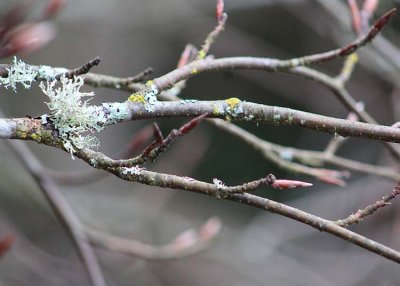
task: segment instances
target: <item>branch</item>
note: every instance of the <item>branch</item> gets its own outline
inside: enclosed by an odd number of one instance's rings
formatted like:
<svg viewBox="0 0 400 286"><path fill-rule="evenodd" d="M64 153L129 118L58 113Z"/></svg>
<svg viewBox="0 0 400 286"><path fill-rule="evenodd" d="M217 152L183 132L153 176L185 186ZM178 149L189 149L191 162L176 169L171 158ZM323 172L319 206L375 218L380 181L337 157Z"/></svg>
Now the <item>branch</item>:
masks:
<svg viewBox="0 0 400 286"><path fill-rule="evenodd" d="M73 70L65 72L66 73L61 73L56 76L55 77L56 80L60 80L61 77L64 76L67 78L72 79L73 77L81 75L86 74L95 66L97 66L100 62L101 61L99 57L97 57L95 58L84 65Z"/></svg>
<svg viewBox="0 0 400 286"><path fill-rule="evenodd" d="M196 74L207 71L214 70L243 69L258 69L272 72L281 71L292 69L298 66L306 66L329 61L336 58L348 56L374 39L376 36L394 15L396 13L396 9L392 9L386 13L376 21L365 36L360 37L351 43L341 48L326 52L287 60L282 60L263 58L240 57L232 58L225 58L212 60L196 61L157 78L152 82L159 92L169 88L170 88L176 83L182 80L187 79Z"/></svg>
<svg viewBox="0 0 400 286"><path fill-rule="evenodd" d="M226 196L219 196L220 192L216 185L197 181L182 177L142 170L137 174L123 174L121 169L113 169L109 171L112 172L117 176L125 180L138 182L144 184L166 188L179 189L222 198L261 209L284 216L308 225L314 228L334 235L349 242L395 262L400 264L400 253L397 251L337 225L336 223L329 221L278 202L246 193L234 193L228 192L223 194Z"/></svg>
<svg viewBox="0 0 400 286"><path fill-rule="evenodd" d="M356 213L349 216L347 218L335 221L336 224L343 227L346 227L350 225L360 223L364 218L373 214L379 210L379 209L391 204L389 202L395 198L396 198L396 196L400 194L400 184L398 184L393 190L391 194L383 197L379 200L363 209L359 209Z"/></svg>
<svg viewBox="0 0 400 286"><path fill-rule="evenodd" d="M80 257L88 273L89 278L93 286L104 286L107 285L103 276L95 254L92 248L88 242L82 224L77 216L54 183L53 180L45 176L41 175L41 164L26 146L21 142L13 142L13 144L7 144L13 152L32 176L42 191L49 204L56 215L71 237L77 248Z"/></svg>
<svg viewBox="0 0 400 286"><path fill-rule="evenodd" d="M392 169L387 167L381 167L352 160L333 155L328 155L324 152L302 150L291 147L286 147L266 141L243 129L233 124L230 124L224 121L215 119L208 121L213 125L233 135L247 144L262 155L266 159L271 161L279 167L287 171L302 174L309 176L313 176L320 180L338 185L344 185L345 183L341 178L346 177L346 173L331 170L311 168L291 161L296 160L304 164L315 166L321 166L325 164L332 164L350 170L386 177L396 181L400 181L400 174Z"/></svg>
<svg viewBox="0 0 400 286"><path fill-rule="evenodd" d="M117 252L149 260L166 260L182 258L196 254L207 249L219 233L222 225L220 221L215 218L211 218L204 224L198 232L194 230L188 230L180 234L169 244L158 246L147 244L137 241L125 239L96 230L86 228L86 232L92 244L106 249L110 251Z"/></svg>

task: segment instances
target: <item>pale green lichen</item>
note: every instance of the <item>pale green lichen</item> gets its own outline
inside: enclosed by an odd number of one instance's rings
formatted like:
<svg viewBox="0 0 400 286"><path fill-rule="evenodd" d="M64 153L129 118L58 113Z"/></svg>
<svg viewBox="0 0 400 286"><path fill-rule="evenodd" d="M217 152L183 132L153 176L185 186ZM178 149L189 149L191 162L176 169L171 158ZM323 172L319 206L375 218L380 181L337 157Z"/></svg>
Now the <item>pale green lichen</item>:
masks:
<svg viewBox="0 0 400 286"><path fill-rule="evenodd" d="M37 72L37 76L42 79L44 79L48 81L52 81L55 80L56 76L60 74L62 74L68 72L68 69L62 68L54 68L49 66L43 65L41 65L38 70Z"/></svg>
<svg viewBox="0 0 400 286"><path fill-rule="evenodd" d="M94 129L99 130L96 116L93 116L93 109L87 106L88 101L82 98L94 96L94 92L81 92L80 89L83 86L84 82L82 75L71 79L65 77L61 77L59 87L55 88L56 83L55 81L47 82L47 84L41 83L40 87L45 94L49 97L50 101L46 103L51 111L49 115L54 126L58 130L60 138L62 139L65 149L71 153L71 155L78 149L98 147L98 143L97 138L91 135L83 136L80 134Z"/></svg>
<svg viewBox="0 0 400 286"><path fill-rule="evenodd" d="M16 93L16 84L19 83L23 85L27 89L31 87L31 83L36 79L37 73L32 67L26 64L22 61L14 57L13 64L12 63L8 69L7 67L8 76L5 78L0 77L0 85L2 85L6 88L11 87Z"/></svg>
<svg viewBox="0 0 400 286"><path fill-rule="evenodd" d="M195 103L199 100L193 99L182 99L184 100L180 100L179 103L181 104L194 103Z"/></svg>
<svg viewBox="0 0 400 286"><path fill-rule="evenodd" d="M287 161L292 161L293 159L293 151L289 149L284 149L280 151L279 154L281 158Z"/></svg>
<svg viewBox="0 0 400 286"><path fill-rule="evenodd" d="M142 171L147 169L143 168L145 167L134 166L132 167L126 167L122 169L121 173L125 175L141 175Z"/></svg>
<svg viewBox="0 0 400 286"><path fill-rule="evenodd" d="M31 86L32 82L38 79L44 79L48 81L53 81L57 75L67 72L68 70L64 68L54 68L46 65L42 65L38 68L33 67L14 57L13 63L9 65L7 69L8 77L0 77L0 86L3 85L6 89L10 87L16 92L17 84L18 83L22 85L28 90Z"/></svg>

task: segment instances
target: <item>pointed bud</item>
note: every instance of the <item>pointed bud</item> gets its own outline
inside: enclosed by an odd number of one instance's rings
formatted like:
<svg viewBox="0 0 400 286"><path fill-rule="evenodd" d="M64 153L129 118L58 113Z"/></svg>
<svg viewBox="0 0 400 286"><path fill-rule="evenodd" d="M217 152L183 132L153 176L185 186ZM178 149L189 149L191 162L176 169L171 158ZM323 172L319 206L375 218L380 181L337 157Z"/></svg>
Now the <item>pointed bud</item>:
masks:
<svg viewBox="0 0 400 286"><path fill-rule="evenodd" d="M366 0L363 5L362 10L366 12L371 15L374 13L379 3L379 0Z"/></svg>
<svg viewBox="0 0 400 286"><path fill-rule="evenodd" d="M16 237L13 235L5 235L0 241L0 257L2 256L10 249L14 242Z"/></svg>
<svg viewBox="0 0 400 286"><path fill-rule="evenodd" d="M210 218L202 227L199 232L200 237L201 241L209 241L212 239L221 231L222 225L221 221L217 218Z"/></svg>
<svg viewBox="0 0 400 286"><path fill-rule="evenodd" d="M16 29L10 33L9 38L10 51L13 54L20 52L29 53L39 49L46 45L47 43L53 39L56 33L54 26L46 22L42 22L37 24L25 24L20 26Z"/></svg>
<svg viewBox="0 0 400 286"><path fill-rule="evenodd" d="M194 245L198 242L199 238L197 233L195 230L191 229L190 229L188 230L187 230L177 236L172 243L172 244L175 248L175 250L179 251L190 247Z"/></svg>
<svg viewBox="0 0 400 286"><path fill-rule="evenodd" d="M276 179L271 185L273 188L278 189L287 189L303 187L308 187L312 186L312 184L307 182L291 180L280 179Z"/></svg>
<svg viewBox="0 0 400 286"><path fill-rule="evenodd" d="M47 18L53 17L58 13L59 13L61 9L65 6L67 1L65 0L50 0L50 1L46 6L43 15L44 19L49 19Z"/></svg>
<svg viewBox="0 0 400 286"><path fill-rule="evenodd" d="M217 0L216 11L216 18L218 22L223 18L224 8L224 0Z"/></svg>

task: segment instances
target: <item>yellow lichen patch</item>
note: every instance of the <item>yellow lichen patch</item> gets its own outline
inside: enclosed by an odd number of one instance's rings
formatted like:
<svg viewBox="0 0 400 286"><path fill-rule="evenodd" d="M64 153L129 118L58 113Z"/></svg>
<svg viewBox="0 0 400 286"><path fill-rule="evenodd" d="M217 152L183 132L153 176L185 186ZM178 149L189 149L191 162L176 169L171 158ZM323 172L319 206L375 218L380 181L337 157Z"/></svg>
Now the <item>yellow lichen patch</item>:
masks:
<svg viewBox="0 0 400 286"><path fill-rule="evenodd" d="M41 142L41 136L40 135L36 133L32 133L31 136L32 139L37 142Z"/></svg>
<svg viewBox="0 0 400 286"><path fill-rule="evenodd" d="M131 95L128 99L130 102L143 103L143 104L147 102L146 101L143 95L141 94L135 93Z"/></svg>
<svg viewBox="0 0 400 286"><path fill-rule="evenodd" d="M226 99L225 101L228 105L229 106L231 111L233 111L235 108L241 101L240 99L236 98L233 97L233 98Z"/></svg>
<svg viewBox="0 0 400 286"><path fill-rule="evenodd" d="M148 80L145 85L148 87L151 87L153 85L154 81L152 80Z"/></svg>
<svg viewBox="0 0 400 286"><path fill-rule="evenodd" d="M213 108L213 114L215 115L219 115L219 110L218 106L217 106L213 104L212 106Z"/></svg>
<svg viewBox="0 0 400 286"><path fill-rule="evenodd" d="M17 130L17 139L25 139L27 135L27 134L26 132L21 130Z"/></svg>
<svg viewBox="0 0 400 286"><path fill-rule="evenodd" d="M198 59L204 59L206 55L206 52L204 50L200 50L202 51L199 51L198 55Z"/></svg>
<svg viewBox="0 0 400 286"><path fill-rule="evenodd" d="M193 68L195 69L192 69L191 74L193 75L197 74L198 70L197 72L197 69Z"/></svg>

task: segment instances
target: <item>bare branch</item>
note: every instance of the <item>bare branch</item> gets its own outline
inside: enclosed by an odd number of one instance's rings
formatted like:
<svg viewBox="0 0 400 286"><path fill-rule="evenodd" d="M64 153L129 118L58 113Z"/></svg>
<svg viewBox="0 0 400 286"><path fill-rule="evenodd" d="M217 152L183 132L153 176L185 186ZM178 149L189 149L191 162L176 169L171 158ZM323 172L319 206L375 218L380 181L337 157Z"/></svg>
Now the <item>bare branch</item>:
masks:
<svg viewBox="0 0 400 286"><path fill-rule="evenodd" d="M95 254L92 248L88 242L81 222L75 213L51 179L41 175L41 164L37 159L25 145L23 142L13 142L13 144L7 144L16 156L23 164L25 168L29 171L39 186L52 209L72 239L77 248L80 257L88 273L88 275L93 286L105 286L106 284Z"/></svg>
<svg viewBox="0 0 400 286"><path fill-rule="evenodd" d="M207 249L216 238L220 231L222 224L217 218L211 218L204 224L198 232L194 230L189 230L184 232L178 236L170 243L165 245L157 246L146 244L138 241L126 239L95 230L87 228L86 232L92 244L114 252L117 252L148 260L168 260L181 258L197 254Z"/></svg>
<svg viewBox="0 0 400 286"><path fill-rule="evenodd" d="M359 209L356 213L352 214L346 218L335 221L336 224L340 226L345 227L355 224L359 223L366 217L372 215L380 209L388 205L390 205L390 201L396 198L396 196L400 194L400 185L398 184L393 190L391 194L383 197L379 200L363 209Z"/></svg>
<svg viewBox="0 0 400 286"><path fill-rule="evenodd" d="M64 76L67 78L71 79L76 76L86 74L95 66L97 66L100 62L101 61L99 57L97 57L82 66L70 71L63 73L60 74L55 77L56 80L60 80L61 77Z"/></svg>
<svg viewBox="0 0 400 286"><path fill-rule="evenodd" d="M220 191L215 185L167 174L157 173L145 170L141 170L139 174L123 174L121 169L109 170L122 179L165 188L179 189L222 198L261 209L284 216L303 223L321 231L329 233L379 255L400 264L400 252L360 235L339 226L336 223L329 221L278 202L246 193L234 193L230 192L224 193L225 197L220 195Z"/></svg>

